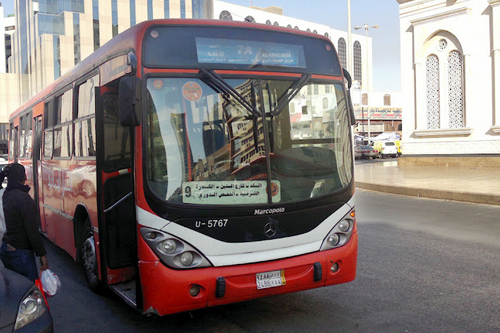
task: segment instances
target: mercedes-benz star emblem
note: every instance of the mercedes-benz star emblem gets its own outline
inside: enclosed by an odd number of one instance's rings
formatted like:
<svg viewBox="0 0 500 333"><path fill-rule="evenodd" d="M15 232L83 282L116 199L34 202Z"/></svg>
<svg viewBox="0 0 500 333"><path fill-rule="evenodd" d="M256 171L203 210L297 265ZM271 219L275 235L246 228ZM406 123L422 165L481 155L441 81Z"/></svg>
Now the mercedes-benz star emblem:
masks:
<svg viewBox="0 0 500 333"><path fill-rule="evenodd" d="M277 230L277 226L274 222L270 222L266 224L264 229L265 235L269 238L270 238L276 235Z"/></svg>

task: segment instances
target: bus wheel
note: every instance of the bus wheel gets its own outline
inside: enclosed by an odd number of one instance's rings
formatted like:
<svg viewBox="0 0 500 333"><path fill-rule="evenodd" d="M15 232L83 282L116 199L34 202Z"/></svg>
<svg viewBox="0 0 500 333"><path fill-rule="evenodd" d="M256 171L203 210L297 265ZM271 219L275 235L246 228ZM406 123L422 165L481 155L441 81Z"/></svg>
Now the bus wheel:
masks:
<svg viewBox="0 0 500 333"><path fill-rule="evenodd" d="M97 261L95 244L93 235L90 231L86 233L86 238L83 243L81 253L81 257L86 278L88 284L90 289L94 291L98 289L100 283L99 283L97 267Z"/></svg>

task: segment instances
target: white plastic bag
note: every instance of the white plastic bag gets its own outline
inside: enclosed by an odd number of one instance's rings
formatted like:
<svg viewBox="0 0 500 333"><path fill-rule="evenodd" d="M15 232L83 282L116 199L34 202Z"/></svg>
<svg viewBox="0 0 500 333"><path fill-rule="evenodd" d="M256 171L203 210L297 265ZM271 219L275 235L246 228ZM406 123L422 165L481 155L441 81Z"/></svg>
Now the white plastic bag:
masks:
<svg viewBox="0 0 500 333"><path fill-rule="evenodd" d="M49 269L41 271L41 276L40 278L43 289L47 297L51 297L54 296L61 287L61 283L57 275L54 273Z"/></svg>

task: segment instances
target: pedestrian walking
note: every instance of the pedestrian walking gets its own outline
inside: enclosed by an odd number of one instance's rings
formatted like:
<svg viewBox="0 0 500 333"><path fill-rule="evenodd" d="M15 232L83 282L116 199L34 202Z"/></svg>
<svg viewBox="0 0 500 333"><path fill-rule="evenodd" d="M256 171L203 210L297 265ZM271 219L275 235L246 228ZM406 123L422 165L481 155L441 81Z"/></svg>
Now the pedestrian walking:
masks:
<svg viewBox="0 0 500 333"><path fill-rule="evenodd" d="M6 175L8 183L2 199L6 231L3 237L0 249L0 257L5 267L21 274L27 277L34 282L38 277L38 273L35 255L40 258L41 270L45 270L49 268L49 263L46 255L47 253L43 241L42 236L39 231L39 221L38 216L35 212L35 203L28 193L30 189L25 183L26 179L25 168L20 164L14 163L7 166L0 174L0 184Z"/></svg>

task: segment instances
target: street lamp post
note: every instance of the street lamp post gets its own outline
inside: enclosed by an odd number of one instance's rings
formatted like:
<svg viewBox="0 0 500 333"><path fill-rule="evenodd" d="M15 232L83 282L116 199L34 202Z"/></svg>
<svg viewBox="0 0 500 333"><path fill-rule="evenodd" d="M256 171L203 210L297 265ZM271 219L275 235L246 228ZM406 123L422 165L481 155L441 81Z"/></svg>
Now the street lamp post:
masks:
<svg viewBox="0 0 500 333"><path fill-rule="evenodd" d="M361 90L361 85L359 81L357 80L356 79L353 83L353 88L358 90L359 94L359 106L361 114L362 120L362 128L363 138L365 134L364 129L365 131L364 122L364 115L361 101L362 97Z"/></svg>
<svg viewBox="0 0 500 333"><path fill-rule="evenodd" d="M347 66L348 70L351 74L352 76L353 70L353 58L352 51L353 51L352 47L352 43L351 22L351 0L347 0L348 21L348 30L347 55L348 61Z"/></svg>
<svg viewBox="0 0 500 333"><path fill-rule="evenodd" d="M368 32L369 28L373 28L377 29L380 25L370 25L366 23L362 26L355 26L354 28L357 30L364 28L365 30L365 37L366 59L366 87L363 83L363 85L365 88L367 96L367 107L368 129L368 136L369 144L371 140L370 123L369 99L369 93L368 93L370 88L369 85L369 58L368 37Z"/></svg>

